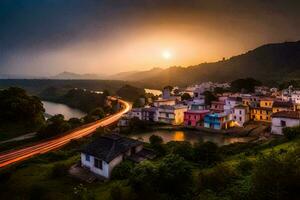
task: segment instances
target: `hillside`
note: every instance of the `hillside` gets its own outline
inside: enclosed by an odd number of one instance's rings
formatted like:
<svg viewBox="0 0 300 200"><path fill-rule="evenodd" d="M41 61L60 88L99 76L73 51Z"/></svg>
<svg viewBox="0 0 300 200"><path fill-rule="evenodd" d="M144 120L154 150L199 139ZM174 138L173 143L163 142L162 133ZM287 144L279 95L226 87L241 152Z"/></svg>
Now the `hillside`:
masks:
<svg viewBox="0 0 300 200"><path fill-rule="evenodd" d="M234 79L248 77L252 77L263 80L273 80L296 79L300 79L300 41L295 42L289 42L264 45L248 52L247 53L232 57L226 60L212 63L205 63L185 68L181 67L172 67L165 69L155 68L148 71L142 71L134 73L124 74L123 73L122 80L139 81L143 82L149 87L160 87L167 84L183 86L204 81L230 81Z"/></svg>

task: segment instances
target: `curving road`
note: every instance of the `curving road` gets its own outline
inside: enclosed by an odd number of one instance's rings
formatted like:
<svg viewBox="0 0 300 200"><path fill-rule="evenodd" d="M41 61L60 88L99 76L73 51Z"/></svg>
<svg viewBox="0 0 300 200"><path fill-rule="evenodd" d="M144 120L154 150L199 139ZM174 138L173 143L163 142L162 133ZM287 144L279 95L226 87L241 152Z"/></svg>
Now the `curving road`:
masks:
<svg viewBox="0 0 300 200"><path fill-rule="evenodd" d="M119 102L123 105L121 110L117 113L109 116L105 118L81 127L74 130L62 136L42 141L32 146L20 149L7 152L0 154L0 168L14 163L23 160L27 159L35 155L45 153L63 146L68 143L72 140L76 139L81 138L90 134L96 130L97 128L106 126L111 124L119 120L122 115L127 112L131 109L131 105L127 102L119 99Z"/></svg>

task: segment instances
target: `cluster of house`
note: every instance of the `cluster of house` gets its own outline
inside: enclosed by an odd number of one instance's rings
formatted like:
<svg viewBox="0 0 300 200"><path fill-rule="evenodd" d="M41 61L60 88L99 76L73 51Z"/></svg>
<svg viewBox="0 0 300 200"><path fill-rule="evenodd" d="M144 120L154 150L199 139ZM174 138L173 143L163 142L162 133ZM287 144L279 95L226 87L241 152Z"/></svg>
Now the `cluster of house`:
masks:
<svg viewBox="0 0 300 200"><path fill-rule="evenodd" d="M257 87L254 94L230 93L224 93L218 97L218 101L212 101L209 106L205 101L204 92L213 87L207 87L208 84L193 88L191 100L181 100L181 95L171 95L169 88L165 88L162 93L162 97L154 101L151 106L146 106L142 108L134 108L119 121L119 127L125 127L129 125L129 120L135 117L141 120L176 125L184 125L188 127L202 127L220 130L221 129L227 129L233 127L243 127L245 123L251 120L272 123L272 132L275 134L282 134L281 130L278 126L278 120L280 121L282 127L289 126L290 122L288 121L294 121L300 109L300 90L291 89L287 90L279 91L275 88Z"/></svg>

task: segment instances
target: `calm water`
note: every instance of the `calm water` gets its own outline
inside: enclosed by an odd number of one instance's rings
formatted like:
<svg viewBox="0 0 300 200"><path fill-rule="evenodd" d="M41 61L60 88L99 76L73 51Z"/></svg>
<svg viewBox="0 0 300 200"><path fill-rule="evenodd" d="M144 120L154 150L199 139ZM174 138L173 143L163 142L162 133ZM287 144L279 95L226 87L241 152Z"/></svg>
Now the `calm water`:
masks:
<svg viewBox="0 0 300 200"><path fill-rule="evenodd" d="M150 89L146 89L145 87L145 92L148 93L150 93L156 96L158 96L162 94L162 91L160 90Z"/></svg>
<svg viewBox="0 0 300 200"><path fill-rule="evenodd" d="M215 143L219 145L220 146L229 144L237 142L247 142L253 139L254 138L248 137L234 137L224 136L220 134L207 133L203 133L198 131L174 131L162 130L158 130L156 131L146 132L144 133L131 135L132 138L141 140L145 142L149 142L149 137L152 135L157 135L163 138L164 142L166 143L170 141L188 141L192 143L194 143L201 139L204 141L210 141Z"/></svg>
<svg viewBox="0 0 300 200"><path fill-rule="evenodd" d="M77 109L75 109L63 104L46 101L42 101L46 113L53 116L53 115L60 114L64 115L67 120L74 117L76 118L80 118L85 116L85 113Z"/></svg>

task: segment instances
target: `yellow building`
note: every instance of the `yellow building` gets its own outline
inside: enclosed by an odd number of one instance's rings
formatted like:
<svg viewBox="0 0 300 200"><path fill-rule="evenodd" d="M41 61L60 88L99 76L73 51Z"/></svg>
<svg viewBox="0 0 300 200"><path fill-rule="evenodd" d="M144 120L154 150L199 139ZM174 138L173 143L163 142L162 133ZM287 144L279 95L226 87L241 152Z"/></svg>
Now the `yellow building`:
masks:
<svg viewBox="0 0 300 200"><path fill-rule="evenodd" d="M258 107L256 108L252 108L250 109L251 115L251 120L258 121L271 122L272 108L264 107Z"/></svg>
<svg viewBox="0 0 300 200"><path fill-rule="evenodd" d="M273 107L274 99L270 98L262 98L260 101L260 107L263 108L272 108Z"/></svg>
<svg viewBox="0 0 300 200"><path fill-rule="evenodd" d="M294 104L294 111L300 111L300 104Z"/></svg>

